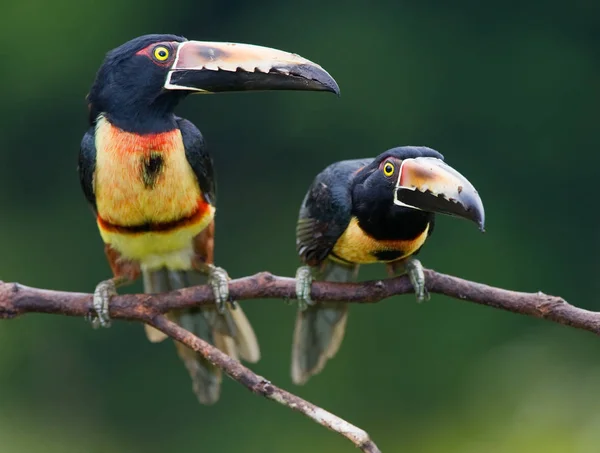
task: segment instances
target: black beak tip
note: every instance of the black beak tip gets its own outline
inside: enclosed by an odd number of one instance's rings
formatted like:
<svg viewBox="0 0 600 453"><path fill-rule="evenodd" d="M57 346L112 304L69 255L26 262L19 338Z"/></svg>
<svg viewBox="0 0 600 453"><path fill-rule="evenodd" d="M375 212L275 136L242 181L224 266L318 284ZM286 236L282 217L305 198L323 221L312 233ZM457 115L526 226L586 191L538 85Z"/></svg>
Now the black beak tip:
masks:
<svg viewBox="0 0 600 453"><path fill-rule="evenodd" d="M319 89L322 91L330 92L340 97L341 93L340 94L340 89L336 81L331 77L323 78L319 80L312 80L320 85Z"/></svg>
<svg viewBox="0 0 600 453"><path fill-rule="evenodd" d="M478 228L481 233L485 233L485 216L483 211L479 209L462 205L460 209L454 212L454 215L457 215L471 221L476 224Z"/></svg>
<svg viewBox="0 0 600 453"><path fill-rule="evenodd" d="M325 91L335 93L339 98L340 94L340 90L339 86L333 77L326 71L320 67L304 64L291 68L290 73L303 78L309 81L309 86L320 91Z"/></svg>
<svg viewBox="0 0 600 453"><path fill-rule="evenodd" d="M478 209L474 209L471 214L472 214L471 218L477 225L480 231L480 232L485 233L485 215L483 210Z"/></svg>
<svg viewBox="0 0 600 453"><path fill-rule="evenodd" d="M477 225L480 232L485 233L485 212L482 201L476 191L473 192L475 193L466 195L464 197L459 203L462 207L464 211L464 217L472 221Z"/></svg>
<svg viewBox="0 0 600 453"><path fill-rule="evenodd" d="M337 95L337 97L340 97L341 95L340 89L336 81L332 78L331 79L331 83L329 91Z"/></svg>
<svg viewBox="0 0 600 453"><path fill-rule="evenodd" d="M335 80L327 73L326 76L322 76L317 79L317 78L311 80L313 87L320 91L324 91L333 93L339 97L341 95L339 86Z"/></svg>

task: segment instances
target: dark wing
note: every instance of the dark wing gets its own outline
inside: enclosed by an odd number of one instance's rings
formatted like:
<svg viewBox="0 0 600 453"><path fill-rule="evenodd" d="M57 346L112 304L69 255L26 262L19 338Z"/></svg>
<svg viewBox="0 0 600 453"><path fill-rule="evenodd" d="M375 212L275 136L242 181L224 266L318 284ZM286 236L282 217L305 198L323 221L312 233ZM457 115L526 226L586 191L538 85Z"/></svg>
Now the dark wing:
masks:
<svg viewBox="0 0 600 453"><path fill-rule="evenodd" d="M177 123L182 135L185 150L186 158L194 172L197 179L204 198L206 202L214 206L216 202L216 184L212 158L208 152L207 147L202 135L196 126L188 120L181 118L177 118Z"/></svg>
<svg viewBox="0 0 600 453"><path fill-rule="evenodd" d="M92 126L84 136L81 142L78 163L78 170L81 187L87 200L96 212L96 199L93 187L93 181L96 164L95 129Z"/></svg>
<svg viewBox="0 0 600 453"><path fill-rule="evenodd" d="M317 266L329 255L335 244L347 227L351 219L352 207L352 181L357 171L370 163L373 159L358 159L338 162L329 166L318 175L309 189L302 203L297 224L296 235L297 250L303 262L312 266Z"/></svg>

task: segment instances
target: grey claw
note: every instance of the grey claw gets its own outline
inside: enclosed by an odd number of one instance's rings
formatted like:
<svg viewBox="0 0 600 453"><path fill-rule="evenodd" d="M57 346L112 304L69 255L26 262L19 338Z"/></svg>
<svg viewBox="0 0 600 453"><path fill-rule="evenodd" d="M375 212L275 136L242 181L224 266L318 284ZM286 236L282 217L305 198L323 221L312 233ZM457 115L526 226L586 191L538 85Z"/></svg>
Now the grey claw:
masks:
<svg viewBox="0 0 600 453"><path fill-rule="evenodd" d="M406 269L410 279L415 292L416 297L418 302L426 301L430 299L430 296L426 288L425 283L425 277L423 267L420 261L414 258L409 260L406 264Z"/></svg>
<svg viewBox="0 0 600 453"><path fill-rule="evenodd" d="M227 272L222 268L211 265L209 267L209 283L212 288L215 299L218 312L222 314L225 313L226 307L226 303L229 302L232 308L236 307L235 301L229 301L229 277Z"/></svg>
<svg viewBox="0 0 600 453"><path fill-rule="evenodd" d="M296 294L298 305L299 310L302 311L306 310L309 306L314 305L314 301L312 301L311 296L311 291L312 283L313 279L311 270L309 266L303 266L299 267L296 273Z"/></svg>
<svg viewBox="0 0 600 453"><path fill-rule="evenodd" d="M109 311L109 303L111 298L117 294L115 282L112 280L101 281L96 287L93 297L93 307L95 314L89 314L87 319L91 321L93 329L94 328L102 327L107 328L111 326Z"/></svg>
<svg viewBox="0 0 600 453"><path fill-rule="evenodd" d="M92 323L91 324L91 325L93 329L97 329L101 326L100 325L98 318L96 314L88 313L84 318L86 322Z"/></svg>

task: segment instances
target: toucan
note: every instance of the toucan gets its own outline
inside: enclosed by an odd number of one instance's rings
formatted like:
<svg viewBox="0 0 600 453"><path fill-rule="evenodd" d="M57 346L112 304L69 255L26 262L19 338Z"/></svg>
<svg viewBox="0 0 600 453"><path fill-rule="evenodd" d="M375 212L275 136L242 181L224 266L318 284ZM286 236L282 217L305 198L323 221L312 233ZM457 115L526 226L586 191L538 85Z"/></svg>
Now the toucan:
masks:
<svg viewBox="0 0 600 453"><path fill-rule="evenodd" d="M239 306L228 302L228 276L225 270L213 264L216 192L213 163L202 135L195 125L173 113L176 107L188 94L260 90L303 90L340 92L336 81L320 66L295 54L269 48L245 44L191 41L179 36L154 34L137 37L107 53L88 94L89 120L90 125L81 142L78 168L82 190L94 212L113 278L100 282L94 290L92 320L94 327L110 325L109 302L118 286L132 282L142 275L145 293L156 293L204 283L211 284L217 302L216 307L182 311L170 314L171 319L236 359L256 362L260 356L259 346L253 329ZM191 376L195 393L202 404L214 404L220 396L221 372L200 355L176 343L178 352ZM145 326L149 341L161 342L166 336L149 326Z"/></svg>
<svg viewBox="0 0 600 453"><path fill-rule="evenodd" d="M452 215L473 221L484 231L484 208L479 194L468 180L445 162L441 153L427 147L403 146L390 149L374 158L347 160L331 164L315 177L301 205L296 231L296 248L303 264L296 273L296 291L299 304L293 339L291 373L293 382L300 385L306 383L310 377L322 371L327 361L337 353L342 343L347 322L348 307L347 303L315 303L310 296L312 280L347 282L357 280L359 265L383 262L391 275L408 273L419 302L428 299L423 268L419 260L415 258L433 231L436 213Z"/></svg>

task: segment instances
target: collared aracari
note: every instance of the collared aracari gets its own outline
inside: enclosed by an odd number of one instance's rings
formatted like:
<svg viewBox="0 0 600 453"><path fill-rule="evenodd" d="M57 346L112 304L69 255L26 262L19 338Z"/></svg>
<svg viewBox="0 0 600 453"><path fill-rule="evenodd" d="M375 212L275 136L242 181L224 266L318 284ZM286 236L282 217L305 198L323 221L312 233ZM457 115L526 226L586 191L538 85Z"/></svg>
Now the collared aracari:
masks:
<svg viewBox="0 0 600 453"><path fill-rule="evenodd" d="M315 178L301 205L296 233L297 252L305 265L298 269L296 290L299 306L293 340L291 373L294 384L303 384L312 376L319 373L339 349L345 332L348 305L343 303L326 303L314 304L310 297L312 279L345 282L356 280L360 264L385 263L390 274L408 273L418 300L422 301L428 298L422 264L415 258L434 228L435 213L449 214L474 221L484 231L484 209L477 191L467 179L443 161L443 156L432 148L405 146L391 149L374 158L342 161L330 165Z"/></svg>
<svg viewBox="0 0 600 453"><path fill-rule="evenodd" d="M209 282L214 292L218 306L171 313L170 318L233 357L255 362L260 356L259 346L252 328L241 309L232 303L228 304L228 275L224 270L213 265L215 198L215 179L213 164L200 131L190 122L173 114L176 105L189 94L260 90L303 90L340 92L332 77L319 66L297 55L269 48L242 44L189 41L176 35L147 35L136 38L109 52L98 72L88 96L90 128L82 139L79 157L79 176L84 193L94 212L114 278L99 283L94 293L92 320L95 326L109 326L108 305L118 286L132 282L142 273L145 293L156 293ZM220 393L221 372L198 354L176 343L178 352L191 375L194 390L201 404L216 403ZM154 342L162 341L166 336L146 325L147 338Z"/></svg>

